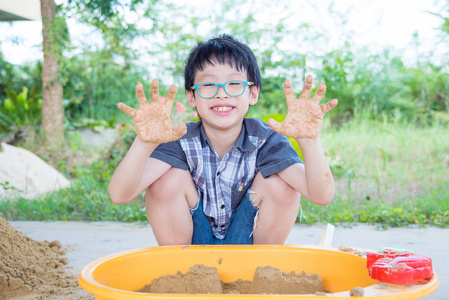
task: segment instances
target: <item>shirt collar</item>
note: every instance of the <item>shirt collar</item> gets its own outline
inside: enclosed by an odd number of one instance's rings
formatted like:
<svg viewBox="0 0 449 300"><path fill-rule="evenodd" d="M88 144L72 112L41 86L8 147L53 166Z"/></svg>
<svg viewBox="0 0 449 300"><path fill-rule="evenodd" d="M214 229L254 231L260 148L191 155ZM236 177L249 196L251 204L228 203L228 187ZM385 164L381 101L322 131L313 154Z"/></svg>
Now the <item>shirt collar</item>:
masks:
<svg viewBox="0 0 449 300"><path fill-rule="evenodd" d="M242 129L238 138L233 148L238 148L243 152L252 151L256 149L256 145L253 144L250 140L246 129L245 122L243 122ZM205 133L203 125L201 120L198 122L201 122L200 129L200 134L201 144L203 148L207 145L212 148L212 147Z"/></svg>

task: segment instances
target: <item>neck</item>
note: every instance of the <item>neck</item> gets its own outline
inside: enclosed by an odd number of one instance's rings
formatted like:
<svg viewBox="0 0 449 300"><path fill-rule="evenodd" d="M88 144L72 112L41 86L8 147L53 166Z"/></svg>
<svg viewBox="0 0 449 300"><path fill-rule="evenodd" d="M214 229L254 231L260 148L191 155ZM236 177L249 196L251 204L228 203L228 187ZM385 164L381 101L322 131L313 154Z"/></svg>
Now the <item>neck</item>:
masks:
<svg viewBox="0 0 449 300"><path fill-rule="evenodd" d="M234 145L238 138L242 129L242 126L226 130L222 130L214 128L204 128L207 137L213 148L217 153L221 159Z"/></svg>

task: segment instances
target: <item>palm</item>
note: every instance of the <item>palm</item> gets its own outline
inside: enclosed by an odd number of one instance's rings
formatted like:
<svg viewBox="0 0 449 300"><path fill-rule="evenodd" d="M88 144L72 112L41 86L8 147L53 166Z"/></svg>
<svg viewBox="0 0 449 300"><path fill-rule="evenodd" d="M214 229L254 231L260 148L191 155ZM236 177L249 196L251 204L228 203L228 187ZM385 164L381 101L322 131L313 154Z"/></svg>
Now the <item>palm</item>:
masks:
<svg viewBox="0 0 449 300"><path fill-rule="evenodd" d="M318 136L322 126L323 118L324 114L337 105L338 101L337 98L325 104L321 105L319 104L325 93L325 85L322 83L312 98L310 99L312 84L312 77L309 75L306 79L306 83L298 100L295 96L291 87L290 81L287 81L284 85L284 92L286 97L288 112L284 121L279 123L272 119L268 120L270 127L275 131L287 136L297 139L310 138L314 138Z"/></svg>
<svg viewBox="0 0 449 300"><path fill-rule="evenodd" d="M143 91L143 86L140 82L136 86L136 93L139 104L139 109L134 109L122 103L118 103L118 107L124 112L133 118L137 135L143 141L149 143L164 143L179 139L181 137L186 133L186 127L184 123L175 128L173 126L170 119L170 114L176 92L176 88L173 84L170 88L165 101L159 103L159 97L158 82L154 80L151 87L151 100L148 102Z"/></svg>

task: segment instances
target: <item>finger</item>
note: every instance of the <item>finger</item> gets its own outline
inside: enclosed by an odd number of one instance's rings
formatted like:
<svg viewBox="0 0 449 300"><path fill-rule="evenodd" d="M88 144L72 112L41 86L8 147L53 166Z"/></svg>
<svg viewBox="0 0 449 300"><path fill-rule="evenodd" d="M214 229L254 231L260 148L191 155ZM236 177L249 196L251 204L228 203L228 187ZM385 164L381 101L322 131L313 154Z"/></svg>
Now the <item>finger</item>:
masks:
<svg viewBox="0 0 449 300"><path fill-rule="evenodd" d="M325 104L320 105L321 110L323 113L324 114L331 110L332 109L338 104L338 100L336 99L334 99L329 102Z"/></svg>
<svg viewBox="0 0 449 300"><path fill-rule="evenodd" d="M324 83L321 83L318 88L318 89L312 98L312 101L317 102L315 103L319 104L324 95L326 91L326 87Z"/></svg>
<svg viewBox="0 0 449 300"><path fill-rule="evenodd" d="M175 128L174 133L177 138L178 139L184 135L186 134L187 130L187 128L185 124L182 124L178 125L176 129Z"/></svg>
<svg viewBox="0 0 449 300"><path fill-rule="evenodd" d="M136 116L136 110L126 105L125 104L120 102L121 103L117 103L117 105L120 110L128 115L133 118Z"/></svg>
<svg viewBox="0 0 449 300"><path fill-rule="evenodd" d="M313 79L311 75L308 75L306 78L305 84L302 91L300 95L300 98L304 98L309 99L311 92L312 87Z"/></svg>
<svg viewBox="0 0 449 300"><path fill-rule="evenodd" d="M144 93L143 88L143 84L140 82L139 81L136 85L136 96L140 107L144 105L149 103L148 102Z"/></svg>
<svg viewBox="0 0 449 300"><path fill-rule="evenodd" d="M154 79L151 84L151 96L150 101L151 103L160 101L159 100L159 85L158 80Z"/></svg>
<svg viewBox="0 0 449 300"><path fill-rule="evenodd" d="M177 87L175 85L171 85L167 94L165 101L168 105L173 105L175 98L177 90Z"/></svg>
<svg viewBox="0 0 449 300"><path fill-rule="evenodd" d="M284 84L284 92L286 99L288 108L292 101L296 100L294 93L292 89L292 86L290 81L288 79Z"/></svg>
<svg viewBox="0 0 449 300"><path fill-rule="evenodd" d="M271 129L277 132L281 129L281 123L271 118L267 120L267 122Z"/></svg>

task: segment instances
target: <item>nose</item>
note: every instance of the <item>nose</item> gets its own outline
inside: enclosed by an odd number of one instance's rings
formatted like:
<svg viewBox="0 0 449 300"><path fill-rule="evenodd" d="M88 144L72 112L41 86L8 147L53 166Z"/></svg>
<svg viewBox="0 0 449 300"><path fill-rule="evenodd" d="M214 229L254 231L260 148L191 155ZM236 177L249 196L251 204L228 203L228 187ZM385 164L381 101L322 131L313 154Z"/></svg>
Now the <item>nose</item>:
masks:
<svg viewBox="0 0 449 300"><path fill-rule="evenodd" d="M215 97L218 98L224 98L228 97L227 93L225 91L223 86L219 86L221 87L218 87L218 89L217 93Z"/></svg>

